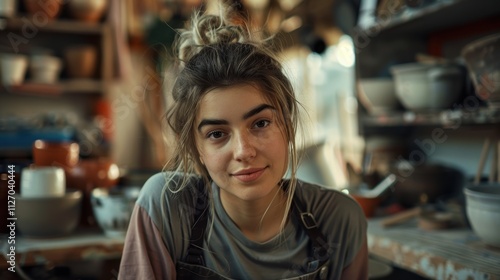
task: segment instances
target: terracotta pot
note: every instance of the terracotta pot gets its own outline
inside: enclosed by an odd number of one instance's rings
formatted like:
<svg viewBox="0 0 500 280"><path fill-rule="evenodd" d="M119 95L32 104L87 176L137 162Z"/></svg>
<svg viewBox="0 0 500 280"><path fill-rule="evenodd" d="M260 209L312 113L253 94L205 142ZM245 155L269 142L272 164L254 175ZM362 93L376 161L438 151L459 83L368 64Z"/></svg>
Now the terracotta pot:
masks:
<svg viewBox="0 0 500 280"><path fill-rule="evenodd" d="M107 0L70 0L68 4L69 6L69 10L73 17L80 20L87 22L98 22L103 15L107 7Z"/></svg>
<svg viewBox="0 0 500 280"><path fill-rule="evenodd" d="M41 140L36 140L33 145L33 161L36 166L58 166L64 168L74 167L78 163L79 159L79 144L75 142L52 142Z"/></svg>
<svg viewBox="0 0 500 280"><path fill-rule="evenodd" d="M359 195L355 194L351 194L351 195L360 205L364 213L367 218L373 217L377 208L383 199L380 197L366 197Z"/></svg>
<svg viewBox="0 0 500 280"><path fill-rule="evenodd" d="M65 64L67 68L68 76L71 78L91 78L95 76L96 67L97 63L97 48L91 45L83 45L79 46L75 46L67 48L64 53Z"/></svg>
<svg viewBox="0 0 500 280"><path fill-rule="evenodd" d="M63 1L59 0L24 0L24 4L28 13L29 14L37 17L38 21L42 22L43 18L47 18L48 20L52 20L58 17L60 13L62 6Z"/></svg>

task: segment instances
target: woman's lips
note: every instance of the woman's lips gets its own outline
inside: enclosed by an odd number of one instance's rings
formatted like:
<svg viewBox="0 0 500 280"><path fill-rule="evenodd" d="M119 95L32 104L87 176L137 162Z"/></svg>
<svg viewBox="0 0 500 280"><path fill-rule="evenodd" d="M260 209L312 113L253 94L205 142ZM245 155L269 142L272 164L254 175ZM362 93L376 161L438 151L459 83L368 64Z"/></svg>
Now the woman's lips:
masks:
<svg viewBox="0 0 500 280"><path fill-rule="evenodd" d="M255 169L250 169L239 171L235 173L232 174L232 176L241 181L247 183L247 182L251 182L256 180L262 175L266 168L257 168Z"/></svg>

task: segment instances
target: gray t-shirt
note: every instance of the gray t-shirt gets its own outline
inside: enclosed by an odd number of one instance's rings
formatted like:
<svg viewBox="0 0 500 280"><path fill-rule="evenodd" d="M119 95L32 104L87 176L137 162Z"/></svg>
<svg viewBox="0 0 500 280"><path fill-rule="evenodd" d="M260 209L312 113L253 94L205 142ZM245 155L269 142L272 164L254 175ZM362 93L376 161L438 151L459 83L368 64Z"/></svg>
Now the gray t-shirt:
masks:
<svg viewBox="0 0 500 280"><path fill-rule="evenodd" d="M301 275L313 254L311 241L304 227L293 214L282 233L270 240L263 243L258 243L247 239L225 212L220 200L218 186L212 184L212 193L214 216L208 223L204 243L204 256L207 267L227 277L238 279L281 279ZM366 237L366 220L360 207L350 196L338 191L299 181L296 190L296 196L306 208L305 210L313 214L321 231L327 240L326 246L330 254L329 279L339 278L344 268L350 264L360 249ZM159 173L150 178L143 187L137 204L145 210L161 233L164 242L173 262L182 261L186 254L194 218L194 208L206 206L197 204L197 190L195 186L201 179L192 175L193 184L181 191L174 194L169 191L162 191L166 184L165 173ZM161 204L162 196L164 201L163 211Z"/></svg>

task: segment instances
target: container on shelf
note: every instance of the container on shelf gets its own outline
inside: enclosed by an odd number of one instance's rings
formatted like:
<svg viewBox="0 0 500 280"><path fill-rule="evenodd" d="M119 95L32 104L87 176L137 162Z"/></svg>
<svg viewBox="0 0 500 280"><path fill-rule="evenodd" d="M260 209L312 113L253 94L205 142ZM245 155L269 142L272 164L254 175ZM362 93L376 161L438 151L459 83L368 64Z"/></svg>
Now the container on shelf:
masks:
<svg viewBox="0 0 500 280"><path fill-rule="evenodd" d="M91 23L100 21L107 8L108 0L69 0L68 4L69 6L69 10L72 16L77 19L82 21Z"/></svg>
<svg viewBox="0 0 500 280"><path fill-rule="evenodd" d="M396 91L396 95L404 107L409 110L419 112L428 112L437 111L450 108L454 103L458 102L462 94L464 85L464 80L463 73L459 66L454 64L432 63L409 63L391 66L391 71L394 77Z"/></svg>
<svg viewBox="0 0 500 280"><path fill-rule="evenodd" d="M97 48L91 45L80 45L68 47L64 52L65 63L69 77L74 78L90 78L94 77L96 69L97 61Z"/></svg>
<svg viewBox="0 0 500 280"><path fill-rule="evenodd" d="M496 34L481 38L470 43L463 48L461 54L465 61L476 90L476 95L487 102L489 106L500 110L500 33Z"/></svg>
<svg viewBox="0 0 500 280"><path fill-rule="evenodd" d="M35 55L31 57L29 70L30 68L31 81L33 82L51 84L57 82L62 68L62 60L58 57L47 55Z"/></svg>
<svg viewBox="0 0 500 280"><path fill-rule="evenodd" d="M2 84L5 86L15 85L22 84L24 81L28 64L28 57L24 55L12 54L4 53L0 55L0 62L2 78Z"/></svg>

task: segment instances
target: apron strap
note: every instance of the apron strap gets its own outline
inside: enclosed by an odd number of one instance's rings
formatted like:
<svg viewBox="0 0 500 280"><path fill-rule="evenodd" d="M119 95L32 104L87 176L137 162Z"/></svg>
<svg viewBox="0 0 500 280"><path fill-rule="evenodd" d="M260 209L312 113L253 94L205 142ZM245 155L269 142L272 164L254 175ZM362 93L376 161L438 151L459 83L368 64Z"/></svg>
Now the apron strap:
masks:
<svg viewBox="0 0 500 280"><path fill-rule="evenodd" d="M203 255L203 240L208 220L208 193L202 180L196 187L197 195L197 201L195 209L194 222L191 232L190 240L185 261L190 264L205 266ZM205 205L207 207L200 207Z"/></svg>
<svg viewBox="0 0 500 280"><path fill-rule="evenodd" d="M299 221L301 221L313 245L313 260L307 264L307 272L310 272L316 270L328 261L328 245L325 236L321 232L315 219L313 214L304 210L305 208L300 200L294 195L293 203L294 207L292 211L294 212Z"/></svg>

